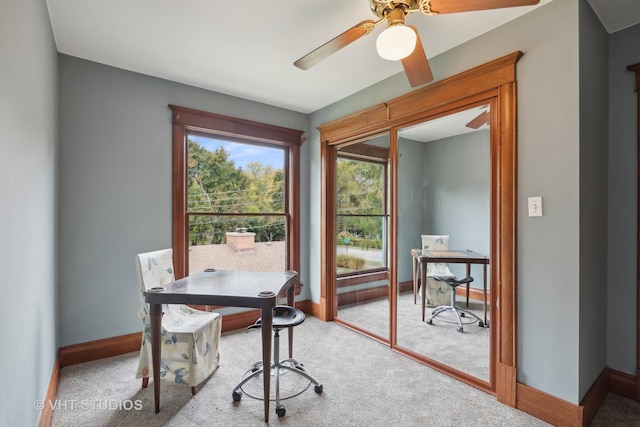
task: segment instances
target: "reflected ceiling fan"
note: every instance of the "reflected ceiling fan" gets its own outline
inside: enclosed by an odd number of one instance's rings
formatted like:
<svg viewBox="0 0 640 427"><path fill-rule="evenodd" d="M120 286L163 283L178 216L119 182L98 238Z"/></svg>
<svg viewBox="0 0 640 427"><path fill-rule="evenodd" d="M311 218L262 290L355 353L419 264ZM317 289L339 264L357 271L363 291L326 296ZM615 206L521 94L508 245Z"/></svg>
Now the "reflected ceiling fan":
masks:
<svg viewBox="0 0 640 427"><path fill-rule="evenodd" d="M376 21L370 20L363 21L294 62L295 66L304 70L308 69L329 56L363 36L369 34L381 22L387 22L387 29L379 35L376 45L379 55L384 59L401 61L411 86L415 87L433 81L433 76L417 30L414 26L405 25L405 16L415 12L421 12L427 15L433 15L533 5L537 4L540 0L369 0L371 11L380 19Z"/></svg>
<svg viewBox="0 0 640 427"><path fill-rule="evenodd" d="M477 116L466 124L466 127L474 129L478 129L484 125L489 125L489 105L483 106L484 110Z"/></svg>

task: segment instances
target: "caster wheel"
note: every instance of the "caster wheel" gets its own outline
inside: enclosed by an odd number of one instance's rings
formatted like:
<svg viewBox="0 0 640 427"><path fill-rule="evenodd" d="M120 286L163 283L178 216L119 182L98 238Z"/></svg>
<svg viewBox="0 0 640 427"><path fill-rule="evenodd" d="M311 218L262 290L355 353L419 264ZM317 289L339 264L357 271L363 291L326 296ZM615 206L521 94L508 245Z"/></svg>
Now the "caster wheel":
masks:
<svg viewBox="0 0 640 427"><path fill-rule="evenodd" d="M481 321L480 320L478 326L480 327L484 327L484 323Z"/></svg>
<svg viewBox="0 0 640 427"><path fill-rule="evenodd" d="M321 394L323 391L323 385L321 384L317 384L319 385L315 385L314 390L317 394Z"/></svg>
<svg viewBox="0 0 640 427"><path fill-rule="evenodd" d="M232 397L234 402L238 402L241 400L242 396L242 392L238 390L239 391L233 391L232 393Z"/></svg>
<svg viewBox="0 0 640 427"><path fill-rule="evenodd" d="M462 317L466 317L464 312L460 312L460 316Z"/></svg>
<svg viewBox="0 0 640 427"><path fill-rule="evenodd" d="M426 321L428 324L432 325L433 323L432 319L430 319Z"/></svg>
<svg viewBox="0 0 640 427"><path fill-rule="evenodd" d="M279 405L276 409L276 415L277 413L278 417L282 417L285 416L286 412L286 410L284 406L283 405Z"/></svg>
<svg viewBox="0 0 640 427"><path fill-rule="evenodd" d="M463 332L463 328L462 327L458 327L457 330L457 331L462 333Z"/></svg>

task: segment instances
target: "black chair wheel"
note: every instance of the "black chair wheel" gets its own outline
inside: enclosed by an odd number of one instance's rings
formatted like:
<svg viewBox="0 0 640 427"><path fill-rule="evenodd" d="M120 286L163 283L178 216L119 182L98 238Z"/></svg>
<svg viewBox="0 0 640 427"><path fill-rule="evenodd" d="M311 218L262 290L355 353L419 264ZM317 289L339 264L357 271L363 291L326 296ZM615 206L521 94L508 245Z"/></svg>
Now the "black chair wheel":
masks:
<svg viewBox="0 0 640 427"><path fill-rule="evenodd" d="M464 312L460 312L460 316L462 317L466 317L465 313Z"/></svg>
<svg viewBox="0 0 640 427"><path fill-rule="evenodd" d="M458 327L457 330L457 331L462 333L463 332L463 328L462 327Z"/></svg>
<svg viewBox="0 0 640 427"><path fill-rule="evenodd" d="M286 410L284 406L283 405L279 405L276 409L276 415L277 413L278 417L282 417L285 416L286 412Z"/></svg>
<svg viewBox="0 0 640 427"><path fill-rule="evenodd" d="M323 391L323 385L321 384L317 384L319 385L315 385L314 390L317 394L321 394Z"/></svg>
<svg viewBox="0 0 640 427"><path fill-rule="evenodd" d="M484 327L484 323L481 321L479 321L478 326L480 327Z"/></svg>
<svg viewBox="0 0 640 427"><path fill-rule="evenodd" d="M426 321L428 324L432 325L433 323L432 319L430 319Z"/></svg>
<svg viewBox="0 0 640 427"><path fill-rule="evenodd" d="M241 400L242 396L242 392L238 390L239 391L233 391L232 393L232 397L234 402L238 402Z"/></svg>

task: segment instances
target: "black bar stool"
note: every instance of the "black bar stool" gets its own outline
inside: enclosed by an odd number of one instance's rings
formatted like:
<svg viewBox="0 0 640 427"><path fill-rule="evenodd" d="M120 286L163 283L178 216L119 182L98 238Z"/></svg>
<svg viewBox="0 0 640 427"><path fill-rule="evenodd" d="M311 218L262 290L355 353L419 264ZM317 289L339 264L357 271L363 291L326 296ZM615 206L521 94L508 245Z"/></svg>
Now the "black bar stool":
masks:
<svg viewBox="0 0 640 427"><path fill-rule="evenodd" d="M290 306L280 305L275 307L273 312L274 350L273 360L270 369L267 374L274 376L275 384L275 390L276 414L280 417L284 417L286 410L279 400L284 400L298 395L305 391L313 382L315 393L320 394L323 390L323 385L319 383L311 376L309 371L299 362L292 358L280 361L279 356L279 333L281 329L298 326L305 320L305 314L300 310ZM307 379L310 382L299 392L281 399L279 383L280 375L289 372L294 373ZM265 371L262 361L254 363L249 370L246 371L240 383L234 388L232 393L233 401L237 402L241 400L243 393L253 398L261 400L266 397L254 396L241 389L247 382L265 373ZM261 328L261 319L258 319L255 323L246 329L249 330L257 328Z"/></svg>
<svg viewBox="0 0 640 427"><path fill-rule="evenodd" d="M451 301L450 305L442 305L434 308L430 317L425 321L429 324L433 325L433 319L440 314L449 311L453 311L457 318L458 325L457 332L463 332L463 324L460 317L465 317L468 315L476 319L479 327L484 327L484 323L477 315L470 311L458 307L455 302L456 292L456 288L460 285L469 283L473 281L473 277L466 277L459 280L454 277L446 277L434 276L435 280L447 283L451 288Z"/></svg>

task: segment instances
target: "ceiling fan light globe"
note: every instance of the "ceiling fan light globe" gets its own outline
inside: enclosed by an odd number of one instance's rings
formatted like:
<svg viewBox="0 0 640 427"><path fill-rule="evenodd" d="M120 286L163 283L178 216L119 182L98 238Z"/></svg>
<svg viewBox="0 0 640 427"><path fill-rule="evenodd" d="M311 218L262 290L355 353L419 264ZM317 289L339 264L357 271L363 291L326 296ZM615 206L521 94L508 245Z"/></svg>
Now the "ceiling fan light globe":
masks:
<svg viewBox="0 0 640 427"><path fill-rule="evenodd" d="M413 51L415 49L417 37L415 32L410 28L403 25L393 25L384 30L378 37L376 43L377 52L381 58L388 60L400 60L410 55Z"/></svg>

